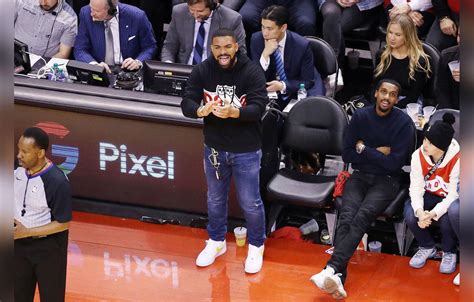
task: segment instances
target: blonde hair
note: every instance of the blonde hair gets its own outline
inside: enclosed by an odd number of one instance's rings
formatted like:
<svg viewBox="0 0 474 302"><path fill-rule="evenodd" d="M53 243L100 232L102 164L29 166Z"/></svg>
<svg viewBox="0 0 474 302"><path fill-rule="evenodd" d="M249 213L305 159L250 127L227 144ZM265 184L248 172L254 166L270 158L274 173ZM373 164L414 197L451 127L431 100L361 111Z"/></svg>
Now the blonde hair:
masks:
<svg viewBox="0 0 474 302"><path fill-rule="evenodd" d="M388 24L387 29L386 41L387 45L381 55L380 61L375 70L375 78L385 73L391 63L392 57L391 58L392 49L389 44L388 37L389 30L391 25L396 24L400 25L403 35L409 60L409 79L415 80L415 71L418 70L424 71L429 79L431 71L429 57L423 50L422 44L417 35L417 31L416 26L410 17L404 14L401 14L394 17ZM424 67L420 62L420 57L424 59L425 63Z"/></svg>

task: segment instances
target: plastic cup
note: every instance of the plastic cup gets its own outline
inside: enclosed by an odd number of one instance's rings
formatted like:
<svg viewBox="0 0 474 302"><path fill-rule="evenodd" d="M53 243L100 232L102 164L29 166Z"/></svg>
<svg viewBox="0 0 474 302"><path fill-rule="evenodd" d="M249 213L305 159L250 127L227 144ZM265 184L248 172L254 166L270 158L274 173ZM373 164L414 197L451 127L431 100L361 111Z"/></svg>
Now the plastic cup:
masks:
<svg viewBox="0 0 474 302"><path fill-rule="evenodd" d="M299 227L303 235L306 235L311 233L316 232L319 230L319 226L315 219L311 219L306 223Z"/></svg>
<svg viewBox="0 0 474 302"><path fill-rule="evenodd" d="M429 121L430 117L434 112L435 108L434 106L427 106L423 108L423 114L425 121L425 122Z"/></svg>
<svg viewBox="0 0 474 302"><path fill-rule="evenodd" d="M417 117L419 111L420 105L417 103L410 103L406 105L406 107L407 113L413 121L415 121Z"/></svg>
<svg viewBox="0 0 474 302"><path fill-rule="evenodd" d="M373 241L368 244L368 246L370 251L373 252L380 253L382 248L382 243L378 241Z"/></svg>
<svg viewBox="0 0 474 302"><path fill-rule="evenodd" d="M248 230L244 227L237 227L234 229L234 233L236 240L236 242L237 246L241 247L245 246L247 231Z"/></svg>
<svg viewBox="0 0 474 302"><path fill-rule="evenodd" d="M458 60L454 60L456 61L452 61L448 63L449 68L452 74L455 71L460 69L460 61Z"/></svg>

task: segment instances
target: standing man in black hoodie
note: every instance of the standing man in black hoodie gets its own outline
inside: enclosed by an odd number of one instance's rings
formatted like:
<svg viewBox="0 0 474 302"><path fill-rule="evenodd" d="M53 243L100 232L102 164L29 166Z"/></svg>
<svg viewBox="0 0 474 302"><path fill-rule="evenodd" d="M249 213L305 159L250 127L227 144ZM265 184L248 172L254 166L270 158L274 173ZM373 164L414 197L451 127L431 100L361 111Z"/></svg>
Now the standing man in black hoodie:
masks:
<svg viewBox="0 0 474 302"><path fill-rule="evenodd" d="M183 115L193 118L204 118L204 167L208 188L207 200L209 223L207 228L209 235L206 246L196 259L196 265L202 267L211 265L217 257L225 253L226 243L228 195L232 175L233 176L239 203L244 214L248 231L248 254L245 264L245 273L257 273L262 269L265 235L265 215L259 189L259 177L262 135L260 121L268 100L265 85L266 80L261 68L238 51L239 47L234 32L228 29L218 29L213 36L211 46L212 56L194 68L189 79L186 92L181 103Z"/></svg>

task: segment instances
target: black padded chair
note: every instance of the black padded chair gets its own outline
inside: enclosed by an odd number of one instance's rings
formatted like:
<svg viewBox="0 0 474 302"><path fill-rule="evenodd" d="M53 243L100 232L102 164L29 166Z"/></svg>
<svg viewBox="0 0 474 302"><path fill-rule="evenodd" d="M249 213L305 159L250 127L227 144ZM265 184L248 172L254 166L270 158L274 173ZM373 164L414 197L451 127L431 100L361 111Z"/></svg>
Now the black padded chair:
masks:
<svg viewBox="0 0 474 302"><path fill-rule="evenodd" d="M410 135L413 137L412 146L404 167L404 172L401 179L400 189L396 197L378 217L377 220L386 221L391 221L394 223L394 227L400 254L405 255L408 249L407 242L407 236L409 241L412 236L412 234L408 232L408 228L403 217L403 209L405 201L408 199L409 193L409 172L408 172L411 161L411 154L417 149L417 136L415 124L413 122ZM342 197L335 198L335 204L338 210L342 207ZM396 107L395 106L392 110L402 110Z"/></svg>
<svg viewBox="0 0 474 302"><path fill-rule="evenodd" d="M337 87L336 82L338 77L338 73L339 69L337 59L333 49L327 42L320 38L315 37L311 36L304 37L309 41L313 54L314 65L320 74L323 80L327 80L329 75L335 74L335 80L334 85L329 86L330 90L326 95L334 98L336 91Z"/></svg>
<svg viewBox="0 0 474 302"><path fill-rule="evenodd" d="M422 42L423 49L426 54L430 57L431 75L423 91L424 98L429 100L424 105L433 104L436 97L435 84L437 79L438 73L438 68L441 55L438 49L437 49L432 45L426 42Z"/></svg>
<svg viewBox="0 0 474 302"><path fill-rule="evenodd" d="M455 130L454 137L459 143L460 139L460 111L455 109L450 109L446 108L444 109L440 109L435 112L430 118L428 123L430 124L428 125L432 125L435 121L442 120L443 115L448 112L452 114L455 118L455 121L453 125L453 129Z"/></svg>
<svg viewBox="0 0 474 302"><path fill-rule="evenodd" d="M276 222L281 210L286 206L293 206L314 209L320 209L325 212L330 235L335 225L335 209L332 203L335 177L345 167L340 157L343 145L343 132L348 122L347 114L342 108L340 104L331 98L323 96L314 96L300 101L291 109L285 122L282 141L282 147L291 151L314 153L319 153L321 159L321 169L317 175L304 174L287 167L278 171L268 184L266 198L270 209L267 220L267 233L269 233L272 227Z"/></svg>

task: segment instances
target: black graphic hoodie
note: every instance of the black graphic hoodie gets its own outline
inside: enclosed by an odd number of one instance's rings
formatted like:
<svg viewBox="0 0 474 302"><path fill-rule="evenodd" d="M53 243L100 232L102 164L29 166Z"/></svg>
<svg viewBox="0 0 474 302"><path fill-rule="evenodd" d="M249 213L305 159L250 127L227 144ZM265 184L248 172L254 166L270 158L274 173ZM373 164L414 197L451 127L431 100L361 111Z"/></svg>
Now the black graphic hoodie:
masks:
<svg viewBox="0 0 474 302"><path fill-rule="evenodd" d="M238 119L232 118L222 119L215 116L211 113L204 119L204 139L207 146L223 151L239 153L256 151L261 148L261 125L260 121L268 101L265 76L260 67L254 63L246 56L237 52L237 64L229 69L223 69L212 55L200 64L194 67L187 84L186 92L181 103L182 112L186 117L197 118L197 110L202 103L204 104L212 100L226 100L241 111Z"/></svg>

